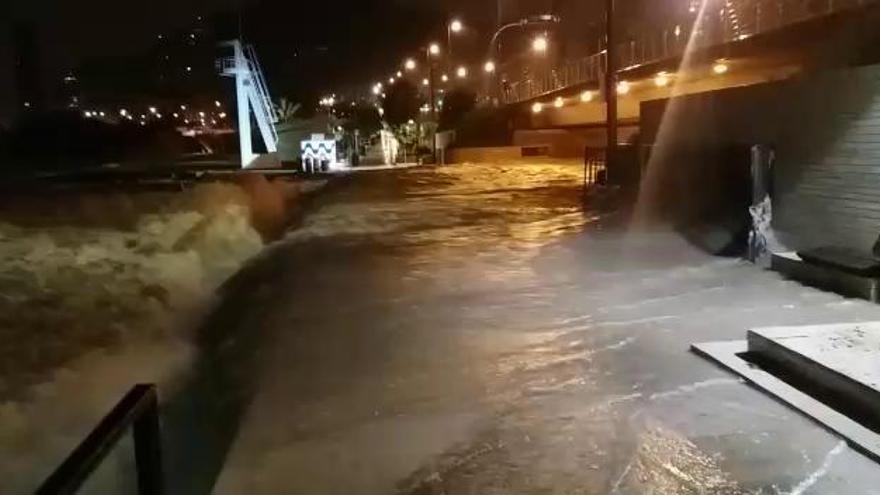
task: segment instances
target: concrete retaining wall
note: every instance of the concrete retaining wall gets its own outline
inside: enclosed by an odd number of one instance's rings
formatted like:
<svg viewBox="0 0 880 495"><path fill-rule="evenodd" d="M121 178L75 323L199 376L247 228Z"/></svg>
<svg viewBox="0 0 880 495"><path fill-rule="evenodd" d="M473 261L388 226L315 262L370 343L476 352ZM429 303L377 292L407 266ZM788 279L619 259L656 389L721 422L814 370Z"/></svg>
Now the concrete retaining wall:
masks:
<svg viewBox="0 0 880 495"><path fill-rule="evenodd" d="M880 136L880 65L821 73L788 81L684 97L676 100L647 102L641 106L642 142L666 143L655 151L647 177L669 174L675 164L669 149L676 147L722 148L736 145L765 144L775 148L777 158L773 172L774 208L774 226L789 246L798 249L834 244L868 250L880 232ZM661 125L671 126L672 132L662 138Z"/></svg>
<svg viewBox="0 0 880 495"><path fill-rule="evenodd" d="M460 148L451 148L446 151L446 163L485 162L503 161L522 158L523 154L522 147L518 146L507 146L503 147L482 147Z"/></svg>

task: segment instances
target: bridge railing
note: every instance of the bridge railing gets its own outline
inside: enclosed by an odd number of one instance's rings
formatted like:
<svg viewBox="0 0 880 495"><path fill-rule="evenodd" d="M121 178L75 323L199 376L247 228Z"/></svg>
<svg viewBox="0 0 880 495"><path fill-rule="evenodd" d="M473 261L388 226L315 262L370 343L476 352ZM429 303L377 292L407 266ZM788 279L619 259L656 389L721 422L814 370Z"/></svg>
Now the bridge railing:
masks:
<svg viewBox="0 0 880 495"><path fill-rule="evenodd" d="M163 477L161 463L158 399L155 386L150 384L141 384L133 387L123 398L45 481L36 491L36 495L63 495L76 493L94 473L114 449L128 431L132 431L138 491L139 495L161 495L163 491Z"/></svg>
<svg viewBox="0 0 880 495"><path fill-rule="evenodd" d="M689 44L695 48L703 48L741 40L808 20L862 6L877 0L711 0L708 7L714 10L704 14L698 26L695 22L698 15L695 11L686 23L661 28L621 43L618 47L617 67L623 70L683 55ZM568 87L598 83L601 75L603 53L595 53L566 61L554 67L530 71L528 76L505 83L500 91L501 102L510 104L530 100Z"/></svg>

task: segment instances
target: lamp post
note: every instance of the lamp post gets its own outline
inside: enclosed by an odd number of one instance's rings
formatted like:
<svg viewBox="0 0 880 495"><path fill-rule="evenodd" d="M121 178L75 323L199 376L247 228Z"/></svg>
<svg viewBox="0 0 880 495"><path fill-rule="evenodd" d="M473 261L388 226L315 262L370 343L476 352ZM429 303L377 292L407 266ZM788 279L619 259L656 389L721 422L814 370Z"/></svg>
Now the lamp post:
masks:
<svg viewBox="0 0 880 495"><path fill-rule="evenodd" d="M606 122L606 167L610 161L610 158L617 146L618 136L617 120L618 112L617 87L616 46L614 26L615 0L606 0L606 45L605 78Z"/></svg>
<svg viewBox="0 0 880 495"><path fill-rule="evenodd" d="M523 28L530 25L543 24L557 24L561 21L558 16L551 14L541 14L520 19L520 20L502 25L497 29L491 38L489 45L489 55L492 60L500 61L498 50L498 40L501 34L508 30L515 28ZM497 84L495 84L493 89L497 90Z"/></svg>
<svg viewBox="0 0 880 495"><path fill-rule="evenodd" d="M464 29L463 23L458 19L454 19L447 23L447 56L451 64L453 53L453 47L452 40L453 34L456 34L460 32Z"/></svg>
<svg viewBox="0 0 880 495"><path fill-rule="evenodd" d="M433 58L439 55L440 51L439 46L435 43L431 43L426 50L426 61L428 68L428 83L429 97L430 113L432 121L436 123L437 121L435 98L435 90L434 67ZM437 143L436 134L432 138L431 148L432 150L432 156L435 163L437 159Z"/></svg>

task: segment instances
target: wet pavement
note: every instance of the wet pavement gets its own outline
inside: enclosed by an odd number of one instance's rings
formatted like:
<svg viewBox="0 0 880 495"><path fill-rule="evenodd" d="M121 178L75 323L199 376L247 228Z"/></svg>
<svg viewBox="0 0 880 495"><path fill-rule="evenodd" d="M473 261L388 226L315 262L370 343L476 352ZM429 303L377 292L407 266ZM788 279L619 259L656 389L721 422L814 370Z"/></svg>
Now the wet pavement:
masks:
<svg viewBox="0 0 880 495"><path fill-rule="evenodd" d="M222 494L547 493L607 494L880 493L880 468L807 419L687 351L691 342L740 339L751 326L880 320L880 308L797 285L741 261L702 254L670 232L658 231L623 232L580 206L579 166L559 163L465 165L364 174L327 193L303 225L246 269L249 291L238 300L222 302L245 314L232 322L233 334L254 341L253 396L243 414L215 491Z"/></svg>

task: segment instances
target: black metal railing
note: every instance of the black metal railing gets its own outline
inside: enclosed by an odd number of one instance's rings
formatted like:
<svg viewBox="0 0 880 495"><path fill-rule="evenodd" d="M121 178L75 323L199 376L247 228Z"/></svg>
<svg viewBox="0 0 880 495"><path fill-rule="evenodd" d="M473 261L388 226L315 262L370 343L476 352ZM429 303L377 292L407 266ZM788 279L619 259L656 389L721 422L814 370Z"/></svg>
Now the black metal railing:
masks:
<svg viewBox="0 0 880 495"><path fill-rule="evenodd" d="M111 411L44 482L35 493L39 495L74 494L100 465L130 428L133 434L138 493L142 495L162 495L164 486L161 463L160 432L157 394L155 384L140 384L133 387Z"/></svg>
<svg viewBox="0 0 880 495"><path fill-rule="evenodd" d="M585 147L584 152L583 188L585 195L590 186L599 185L605 185L607 172L606 165L606 148Z"/></svg>

